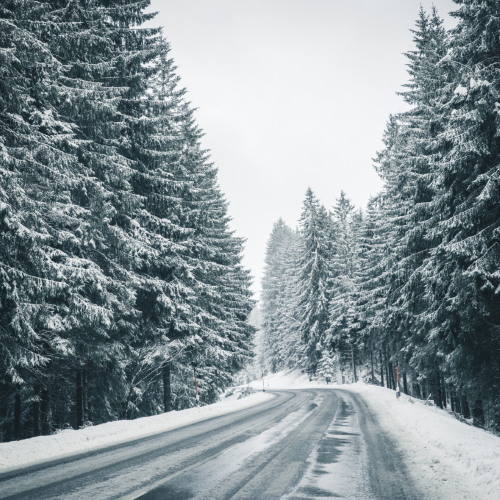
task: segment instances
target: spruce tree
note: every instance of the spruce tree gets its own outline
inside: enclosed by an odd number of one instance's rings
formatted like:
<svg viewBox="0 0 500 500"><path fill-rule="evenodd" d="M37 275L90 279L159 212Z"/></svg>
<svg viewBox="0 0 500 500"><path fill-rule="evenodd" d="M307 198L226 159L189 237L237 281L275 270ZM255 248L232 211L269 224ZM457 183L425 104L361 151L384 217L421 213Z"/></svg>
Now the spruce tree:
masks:
<svg viewBox="0 0 500 500"><path fill-rule="evenodd" d="M116 149L105 142L107 132L121 133L113 119L122 90L117 85L104 89L116 67L114 56L118 31L122 40L126 38L127 28L120 18L139 8L122 4L120 8L75 2L58 4L13 1L4 3L2 13L3 23L14 36L2 42L16 57L11 59L18 80L27 90L11 100L6 84L1 91L5 103L15 108L4 107L2 133L4 165L12 165L10 179L3 184L6 208L4 241L17 239L17 248L27 253L25 264L14 254L3 256L2 263L13 271L2 277L3 300L12 302L9 308L11 317L5 319L6 335L25 352L18 361L10 349L2 364L11 380L38 394L38 384L44 385L42 395L53 386L54 374L66 370L77 374L70 377L78 400L77 408L82 408L82 364L94 350L111 354L119 351L116 343L109 335L116 312L120 311L123 318L132 316L133 295L125 287L129 279L127 269L114 281L105 265L107 257L103 258L104 240L112 238L111 246L123 246L110 226L114 213L109 190L95 172L104 166L127 169L126 161L116 154ZM83 412L77 411L75 425L82 424ZM18 191L17 202L11 197Z"/></svg>
<svg viewBox="0 0 500 500"><path fill-rule="evenodd" d="M434 337L448 351L447 363L455 381L465 390L472 392L476 398L487 397L499 404L498 364L492 355L499 347L499 338L496 326L498 322L498 280L496 272L499 261L497 234L499 229L498 204L499 197L498 184L499 144L497 135L498 121L497 105L500 83L496 67L499 63L499 7L494 1L457 1L461 8L451 14L458 19L458 25L450 32L450 51L440 64L454 73L453 92L443 104L448 119L440 136L446 145L445 155L439 163L436 178L437 191L433 205L436 216L435 233L443 235L426 267L429 278L428 288L432 294L431 312L436 321Z"/></svg>
<svg viewBox="0 0 500 500"><path fill-rule="evenodd" d="M282 254L282 262L281 291L280 303L278 313L277 335L276 340L277 347L276 352L278 369L293 369L301 366L301 360L303 353L303 345L301 341L297 307L299 298L298 283L300 272L301 238L299 232L294 231L291 236L288 243Z"/></svg>
<svg viewBox="0 0 500 500"><path fill-rule="evenodd" d="M292 231L284 222L281 217L274 225L266 247L264 276L262 282L262 333L261 342L262 356L261 367L263 372L271 371L273 373L281 368L279 361L281 350L279 339L282 326L284 302L285 284L284 279L285 265L284 261L285 253L289 247L294 235Z"/></svg>
<svg viewBox="0 0 500 500"><path fill-rule="evenodd" d="M8 415L3 427L4 439L24 437L70 425L79 427L87 420L98 422L157 413L170 404L165 375L170 369L183 371L172 383L176 408L193 404L193 389L184 372L191 374L191 362L201 358L201 398L210 403L231 380L231 375L251 358L249 343L253 330L245 323L251 307L248 272L241 267L242 240L234 237L228 229L227 205L217 187L216 171L200 146L201 132L194 123L193 111L184 100L167 46L159 36L159 29L144 29L139 26L155 15L144 13L150 2L83 0L46 3L12 1L2 3L0 43L2 70L0 77L0 152L3 167L0 194L0 299L1 303L0 396ZM26 399L32 400L31 421L20 421Z"/></svg>
<svg viewBox="0 0 500 500"><path fill-rule="evenodd" d="M330 242L328 237L331 225L329 216L310 188L308 188L304 202L300 222L300 227L302 242L302 253L300 261L300 273L298 283L299 294L298 305L298 317L301 324L300 329L302 340L305 346L305 357L303 361L305 369L310 375L315 374L321 355L321 342L328 327L328 310L329 304L327 286L327 282L329 278Z"/></svg>

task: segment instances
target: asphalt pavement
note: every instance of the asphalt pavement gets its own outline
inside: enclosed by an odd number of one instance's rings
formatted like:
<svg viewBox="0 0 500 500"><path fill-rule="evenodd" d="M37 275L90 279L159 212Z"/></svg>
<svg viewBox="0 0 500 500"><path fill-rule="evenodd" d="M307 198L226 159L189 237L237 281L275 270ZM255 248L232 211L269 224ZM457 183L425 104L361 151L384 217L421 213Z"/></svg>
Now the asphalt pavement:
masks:
<svg viewBox="0 0 500 500"><path fill-rule="evenodd" d="M364 500L422 500L411 481L388 436L384 434L360 397L342 389L271 390L277 397L257 406L105 450L18 471L0 476L0 498L7 500L35 499L88 500L188 500L192 499L217 500L292 500L337 498Z"/></svg>

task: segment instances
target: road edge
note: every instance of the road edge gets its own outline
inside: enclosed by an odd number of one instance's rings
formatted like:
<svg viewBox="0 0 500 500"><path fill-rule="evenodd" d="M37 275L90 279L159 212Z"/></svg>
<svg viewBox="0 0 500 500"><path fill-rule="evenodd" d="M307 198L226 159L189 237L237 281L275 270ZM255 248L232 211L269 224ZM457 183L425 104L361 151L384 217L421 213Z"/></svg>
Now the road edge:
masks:
<svg viewBox="0 0 500 500"><path fill-rule="evenodd" d="M231 407L216 414L208 413L186 421L177 423L162 429L156 429L151 432L145 432L139 433L133 437L129 436L115 441L98 444L84 451L67 452L58 456L50 456L45 459L40 458L35 461L27 462L22 465L17 465L0 471L0 483L21 475L65 463L87 458L105 451L111 451L124 446L132 445L137 442L173 431L181 428L190 426L226 415L239 412L269 402L277 396L268 392L265 398L254 398L255 402L248 400L252 395L242 399L242 404L237 407ZM31 438L26 440L21 441L28 449L31 439L40 439L38 438ZM11 443L0 443L0 452L6 452L2 449L2 445L7 445ZM143 419L151 419L159 416L153 416L151 417L143 417ZM182 410L175 413L178 415L187 410ZM207 405L201 408L207 408L213 405ZM45 440L53 436L44 436ZM108 423L100 425L107 425Z"/></svg>

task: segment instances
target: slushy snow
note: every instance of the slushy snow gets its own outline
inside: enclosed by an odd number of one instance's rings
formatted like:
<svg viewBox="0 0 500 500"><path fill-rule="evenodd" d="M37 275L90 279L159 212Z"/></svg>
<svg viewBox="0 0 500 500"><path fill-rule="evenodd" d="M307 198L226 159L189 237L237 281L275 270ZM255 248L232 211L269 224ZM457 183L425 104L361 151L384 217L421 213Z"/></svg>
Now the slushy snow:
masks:
<svg viewBox="0 0 500 500"><path fill-rule="evenodd" d="M362 383L342 385L330 384L315 380L309 381L309 376L298 371L288 372L284 371L264 379L265 389L294 388L338 388L359 394L366 403L375 420L389 436L395 445L395 453L403 459L412 478L424 498L435 500L500 500L500 438L488 432L459 421L447 412L434 406L425 405L423 401L402 394L400 398L396 398L395 391L380 387ZM262 388L262 380L251 383L254 388Z"/></svg>
<svg viewBox="0 0 500 500"><path fill-rule="evenodd" d="M161 433L212 418L248 408L265 402L275 397L271 394L259 392L238 400L239 394L237 390L233 395L215 404L131 420L120 420L78 430L69 429L50 436L42 436L14 442L0 443L0 474L60 459L73 457L83 453L94 451Z"/></svg>

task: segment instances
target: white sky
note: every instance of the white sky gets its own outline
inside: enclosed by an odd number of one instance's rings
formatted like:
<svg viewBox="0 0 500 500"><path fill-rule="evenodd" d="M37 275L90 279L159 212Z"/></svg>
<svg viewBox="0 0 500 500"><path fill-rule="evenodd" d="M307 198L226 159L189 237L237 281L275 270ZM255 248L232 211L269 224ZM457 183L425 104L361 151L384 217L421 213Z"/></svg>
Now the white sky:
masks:
<svg viewBox="0 0 500 500"><path fill-rule="evenodd" d="M412 34L420 4L428 11L435 4L448 29L456 23L447 13L457 8L452 0L255 0L152 0L152 10L160 12L151 25L163 27L182 82L194 107L198 124L206 133L203 143L219 170L219 183L230 204L229 209L237 235L246 238L244 265L251 270L257 299L262 274L265 246L274 222L281 216L291 227L296 227L306 189L310 186L325 206L331 209L342 188L357 206L365 207L369 197L380 191L381 183L372 166L371 160L382 146L381 139L388 115L405 109L400 97L394 95L407 80L404 52L413 49Z"/></svg>

